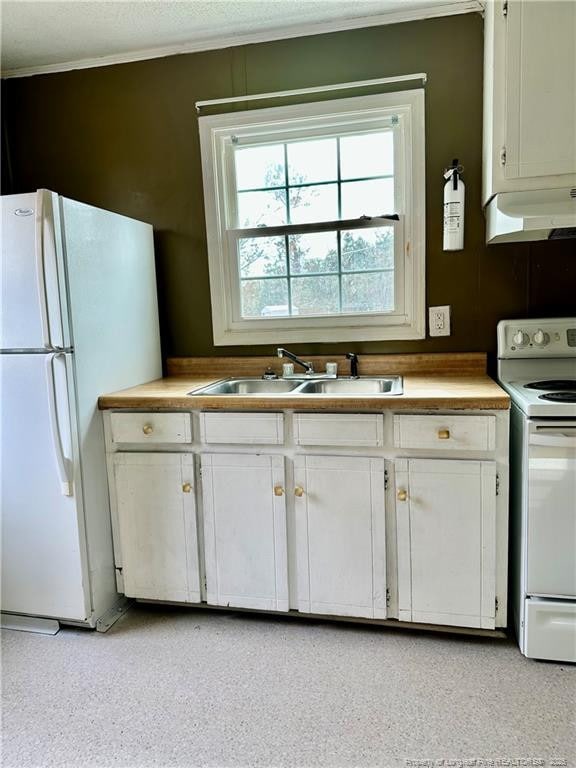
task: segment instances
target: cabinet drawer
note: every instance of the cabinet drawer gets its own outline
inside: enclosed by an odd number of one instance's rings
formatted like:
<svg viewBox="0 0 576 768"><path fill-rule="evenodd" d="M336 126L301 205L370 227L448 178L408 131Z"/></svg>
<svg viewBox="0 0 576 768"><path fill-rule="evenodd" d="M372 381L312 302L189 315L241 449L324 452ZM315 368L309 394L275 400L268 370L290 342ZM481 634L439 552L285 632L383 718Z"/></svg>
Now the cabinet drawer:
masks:
<svg viewBox="0 0 576 768"><path fill-rule="evenodd" d="M284 418L282 413L225 413L200 413L200 420L202 441L206 443L252 444L282 444L284 439Z"/></svg>
<svg viewBox="0 0 576 768"><path fill-rule="evenodd" d="M192 438L191 417L189 413L111 413L111 422L112 440L117 443L190 443Z"/></svg>
<svg viewBox="0 0 576 768"><path fill-rule="evenodd" d="M353 446L383 446L383 414L329 414L297 413L294 417L294 442L299 445L330 445Z"/></svg>
<svg viewBox="0 0 576 768"><path fill-rule="evenodd" d="M493 450L495 446L495 417L490 415L458 415L454 416L418 415L395 415L394 420L394 447L417 449L427 449L484 451Z"/></svg>
<svg viewBox="0 0 576 768"><path fill-rule="evenodd" d="M525 638L525 652L527 657L532 658L572 662L576 662L576 605L572 602L530 599L526 601Z"/></svg>

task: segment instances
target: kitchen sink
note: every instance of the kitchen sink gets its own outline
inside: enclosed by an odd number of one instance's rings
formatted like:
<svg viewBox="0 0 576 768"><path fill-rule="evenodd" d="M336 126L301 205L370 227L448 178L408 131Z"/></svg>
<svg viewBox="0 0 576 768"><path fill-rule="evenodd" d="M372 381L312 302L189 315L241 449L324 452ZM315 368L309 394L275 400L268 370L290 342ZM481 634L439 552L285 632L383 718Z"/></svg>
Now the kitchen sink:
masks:
<svg viewBox="0 0 576 768"><path fill-rule="evenodd" d="M290 379L232 378L189 392L191 396L237 395L241 396L260 395L330 395L334 396L343 395L401 395L403 391L403 380L399 375L389 377L375 377L320 379Z"/></svg>
<svg viewBox="0 0 576 768"><path fill-rule="evenodd" d="M350 395L374 394L379 395L401 395L403 391L402 377L395 376L393 377L363 378L341 378L329 380L321 380L309 381L303 384L298 392L302 394Z"/></svg>
<svg viewBox="0 0 576 768"><path fill-rule="evenodd" d="M295 390L302 384L302 380L274 379L248 378L240 379L228 379L188 393L190 395L200 395L204 396L221 395L263 395L284 394L291 393Z"/></svg>

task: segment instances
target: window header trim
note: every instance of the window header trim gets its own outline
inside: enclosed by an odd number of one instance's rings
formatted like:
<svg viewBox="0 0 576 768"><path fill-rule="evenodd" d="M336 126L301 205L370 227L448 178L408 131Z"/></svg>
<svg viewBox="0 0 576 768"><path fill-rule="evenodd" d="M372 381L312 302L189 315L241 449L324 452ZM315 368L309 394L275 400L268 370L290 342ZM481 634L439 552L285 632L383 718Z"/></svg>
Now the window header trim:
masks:
<svg viewBox="0 0 576 768"><path fill-rule="evenodd" d="M377 85L387 85L415 81L421 81L422 85L426 84L428 78L427 73L414 73L414 74L377 78L360 81L356 81L297 89L239 96L208 100L201 100L194 103L198 114L203 107L254 101L273 99L334 91L369 87Z"/></svg>

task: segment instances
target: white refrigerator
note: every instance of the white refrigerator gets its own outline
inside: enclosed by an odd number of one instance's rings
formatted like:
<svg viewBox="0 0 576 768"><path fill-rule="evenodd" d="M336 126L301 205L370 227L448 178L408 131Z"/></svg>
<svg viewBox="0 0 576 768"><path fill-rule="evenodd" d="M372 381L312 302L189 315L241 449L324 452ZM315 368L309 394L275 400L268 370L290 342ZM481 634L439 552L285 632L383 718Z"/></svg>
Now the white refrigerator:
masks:
<svg viewBox="0 0 576 768"><path fill-rule="evenodd" d="M153 239L151 225L64 198L45 189L34 193L2 196L2 224L0 372L1 444L1 604L3 625L49 631L61 623L105 627L120 599L116 589L102 419L97 406L98 395L159 378L161 365Z"/></svg>

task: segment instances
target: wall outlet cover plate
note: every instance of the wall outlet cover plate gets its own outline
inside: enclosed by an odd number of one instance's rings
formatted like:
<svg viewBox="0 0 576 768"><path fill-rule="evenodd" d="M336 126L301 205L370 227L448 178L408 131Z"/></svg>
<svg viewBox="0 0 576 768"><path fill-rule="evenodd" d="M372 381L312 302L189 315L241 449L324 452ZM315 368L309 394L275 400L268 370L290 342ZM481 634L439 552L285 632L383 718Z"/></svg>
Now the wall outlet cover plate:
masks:
<svg viewBox="0 0 576 768"><path fill-rule="evenodd" d="M451 332L450 327L450 306L449 305L429 307L429 337L442 336L449 336Z"/></svg>

